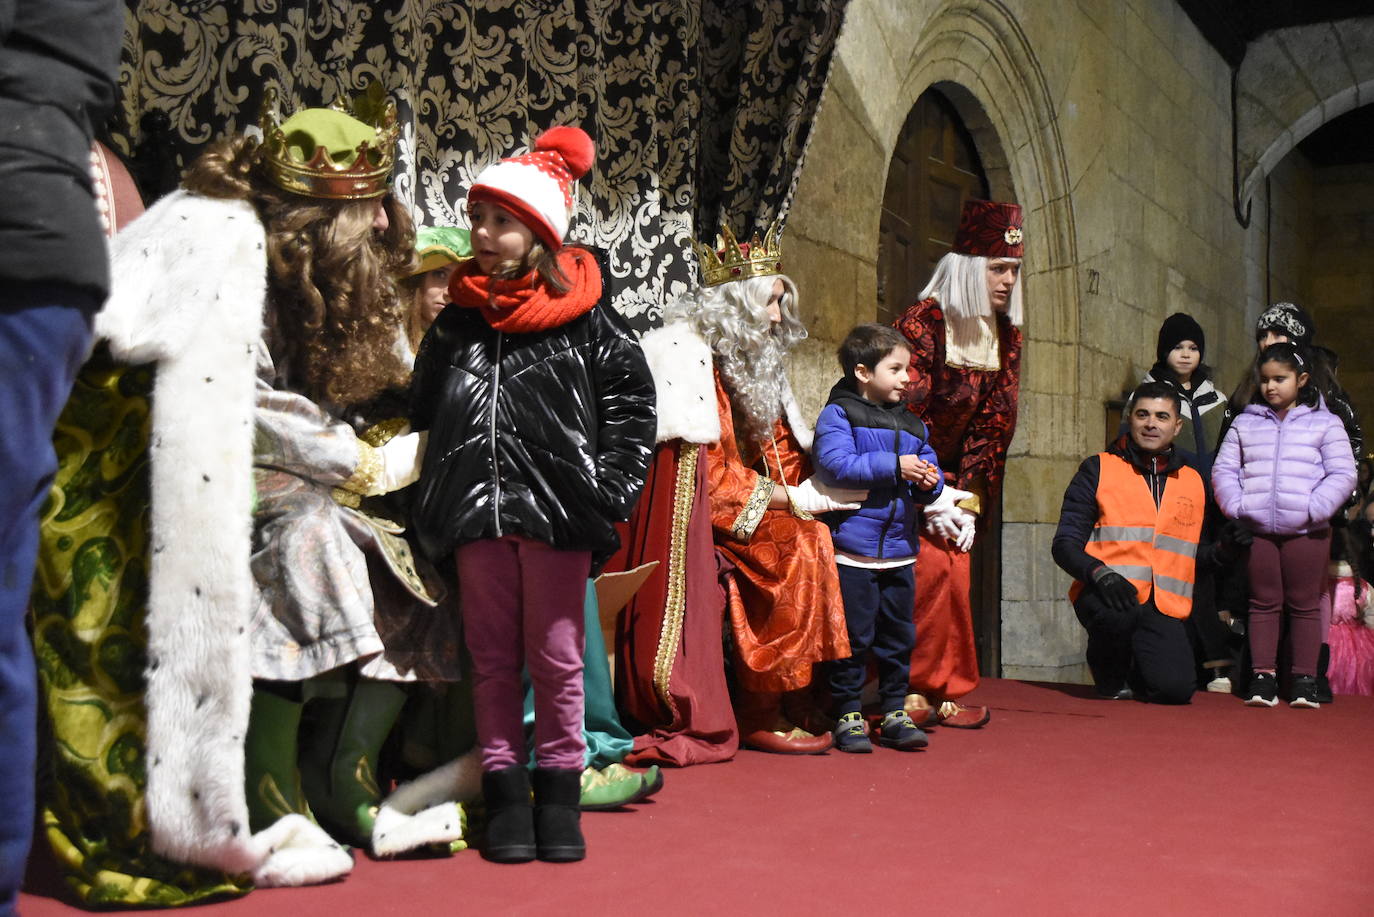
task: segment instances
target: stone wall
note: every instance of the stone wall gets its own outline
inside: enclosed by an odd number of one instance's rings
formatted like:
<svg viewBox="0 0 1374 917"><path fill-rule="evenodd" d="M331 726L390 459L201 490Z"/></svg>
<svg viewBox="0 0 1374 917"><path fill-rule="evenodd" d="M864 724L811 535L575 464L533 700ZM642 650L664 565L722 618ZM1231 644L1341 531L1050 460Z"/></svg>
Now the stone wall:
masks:
<svg viewBox="0 0 1374 917"><path fill-rule="evenodd" d="M1131 386L1152 361L1158 324L1171 311L1191 312L1208 332L1208 358L1226 379L1237 374L1254 347L1245 318L1247 235L1233 216L1230 151L1229 70L1172 0L1043 4L1030 0L937 3L853 0L837 49L831 81L789 216L785 259L800 288L804 315L813 335L791 367L803 405L816 412L834 376L832 349L851 324L874 318L879 211L892 146L909 109L922 91L935 84L950 97L973 132L996 198L1017 200L1026 208L1026 344L1020 420L1008 467L1004 504L1002 630L1003 675L1054 680L1084 680L1083 637L1065 597L1069 581L1048 555L1063 489L1083 456L1102 448L1106 402Z"/></svg>

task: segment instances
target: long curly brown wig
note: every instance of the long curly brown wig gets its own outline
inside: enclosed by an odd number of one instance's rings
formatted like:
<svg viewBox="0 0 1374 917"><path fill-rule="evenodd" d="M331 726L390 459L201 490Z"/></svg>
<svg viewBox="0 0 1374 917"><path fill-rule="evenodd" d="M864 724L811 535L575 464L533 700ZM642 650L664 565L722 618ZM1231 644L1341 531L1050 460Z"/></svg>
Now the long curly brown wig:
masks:
<svg viewBox="0 0 1374 917"><path fill-rule="evenodd" d="M214 144L187 169L181 182L187 191L212 198L245 200L253 206L266 228L268 264L268 312L265 317L269 345L279 372L284 372L287 385L317 401L345 407L365 403L387 388L404 385L407 374L395 347L406 317L395 280L417 267L413 224L407 212L389 195L384 199L390 226L382 234L373 231L374 200L338 201L310 198L280 190L269 182L260 166L263 151L254 139L233 135Z"/></svg>

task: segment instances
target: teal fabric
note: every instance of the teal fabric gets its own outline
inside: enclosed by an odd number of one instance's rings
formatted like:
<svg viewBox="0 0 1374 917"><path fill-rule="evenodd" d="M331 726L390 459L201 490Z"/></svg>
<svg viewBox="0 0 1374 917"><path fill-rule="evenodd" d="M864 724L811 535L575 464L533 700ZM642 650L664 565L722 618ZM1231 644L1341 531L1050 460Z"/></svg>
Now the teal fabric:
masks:
<svg viewBox="0 0 1374 917"><path fill-rule="evenodd" d="M584 692L585 698L584 735L587 745L586 766L601 769L611 764L621 762L632 746L632 737L619 720L615 705L611 674L601 627L594 581L588 580L584 608L585 633L584 654ZM534 716L532 685L526 672L525 679L524 722L527 734L532 736Z"/></svg>

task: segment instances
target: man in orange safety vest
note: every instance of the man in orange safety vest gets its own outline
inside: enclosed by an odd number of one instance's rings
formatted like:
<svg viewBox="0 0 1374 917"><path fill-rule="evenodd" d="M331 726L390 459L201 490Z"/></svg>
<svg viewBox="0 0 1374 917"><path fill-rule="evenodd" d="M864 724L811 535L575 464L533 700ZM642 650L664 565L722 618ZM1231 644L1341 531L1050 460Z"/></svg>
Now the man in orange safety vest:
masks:
<svg viewBox="0 0 1374 917"><path fill-rule="evenodd" d="M1088 633L1087 659L1100 697L1124 699L1134 697L1158 703L1188 703L1196 687L1194 657L1183 622L1191 614L1196 566L1230 558L1247 539L1243 529L1228 525L1217 545L1202 542L1206 495L1202 479L1172 444L1182 425L1179 396L1168 382L1147 382L1138 387L1128 408L1129 433L1103 452L1086 458L1067 487L1051 552L1057 564L1075 578L1069 594L1079 620Z"/></svg>

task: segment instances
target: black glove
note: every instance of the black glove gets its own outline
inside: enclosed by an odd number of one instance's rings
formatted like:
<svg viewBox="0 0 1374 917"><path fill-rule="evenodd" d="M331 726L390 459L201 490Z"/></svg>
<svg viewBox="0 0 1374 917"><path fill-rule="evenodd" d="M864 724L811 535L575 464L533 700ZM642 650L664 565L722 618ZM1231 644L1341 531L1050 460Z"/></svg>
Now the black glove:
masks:
<svg viewBox="0 0 1374 917"><path fill-rule="evenodd" d="M1116 613L1134 615L1140 608L1136 587L1121 575L1113 571L1108 571L1094 577L1096 587L1102 596L1106 605Z"/></svg>
<svg viewBox="0 0 1374 917"><path fill-rule="evenodd" d="M1219 534L1218 547L1221 554L1228 560L1234 558L1253 543L1253 534L1250 529L1238 520L1229 520L1223 526Z"/></svg>

